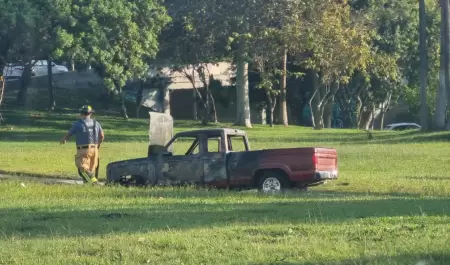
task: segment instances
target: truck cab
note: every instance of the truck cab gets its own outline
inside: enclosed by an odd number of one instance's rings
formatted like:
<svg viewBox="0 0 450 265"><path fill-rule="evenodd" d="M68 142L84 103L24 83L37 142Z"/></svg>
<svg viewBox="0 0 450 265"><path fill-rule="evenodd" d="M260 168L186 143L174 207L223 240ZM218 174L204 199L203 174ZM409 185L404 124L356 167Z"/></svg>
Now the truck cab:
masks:
<svg viewBox="0 0 450 265"><path fill-rule="evenodd" d="M241 130L229 129L210 129L206 130L197 130L178 133L169 142L164 149L164 155L169 164L169 169L164 175L164 179L178 180L216 186L217 187L229 187L231 183L227 175L227 154L231 152L245 152L250 151L249 141L245 132Z"/></svg>

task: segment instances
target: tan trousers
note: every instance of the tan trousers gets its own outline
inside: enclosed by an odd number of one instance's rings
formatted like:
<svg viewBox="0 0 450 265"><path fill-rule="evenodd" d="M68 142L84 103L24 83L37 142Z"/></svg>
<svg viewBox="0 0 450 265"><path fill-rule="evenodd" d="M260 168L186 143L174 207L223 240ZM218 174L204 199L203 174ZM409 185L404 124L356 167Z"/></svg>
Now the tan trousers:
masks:
<svg viewBox="0 0 450 265"><path fill-rule="evenodd" d="M78 169L80 176L85 180L83 181L91 183L94 182L98 182L94 175L95 170L98 164L98 149L97 145L89 145L89 148L77 149L75 160L75 164Z"/></svg>

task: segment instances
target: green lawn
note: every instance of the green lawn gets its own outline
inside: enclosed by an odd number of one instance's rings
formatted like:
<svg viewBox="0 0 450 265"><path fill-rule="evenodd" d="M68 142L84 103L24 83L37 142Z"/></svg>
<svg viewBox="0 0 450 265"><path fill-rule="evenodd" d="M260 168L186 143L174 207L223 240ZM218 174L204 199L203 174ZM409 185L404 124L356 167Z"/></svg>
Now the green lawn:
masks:
<svg viewBox="0 0 450 265"><path fill-rule="evenodd" d="M332 147L338 149L340 176L339 180L313 188L306 192L295 192L277 196L261 195L253 191L243 192L211 191L184 189L135 189L41 184L4 181L0 183L0 264L242 264L246 265L281 264L289 265L298 264L417 264L420 260L432 264L450 264L450 148L447 133L424 134L410 131L398 133L376 132L372 141L368 141L365 132L353 130L326 130L318 132L308 128L292 127L287 128L256 126L248 131L252 149L304 146ZM59 140L76 116L70 115L32 116L28 113L6 113L6 126L0 127L0 169L7 172L49 175L57 177L76 177L73 161L74 149L72 142L65 146L59 146ZM101 166L116 160L146 156L148 141L146 120L133 120L126 122L113 118L98 116L98 120L103 124L108 139L101 151ZM177 131L191 129L196 126L187 122L177 122Z"/></svg>

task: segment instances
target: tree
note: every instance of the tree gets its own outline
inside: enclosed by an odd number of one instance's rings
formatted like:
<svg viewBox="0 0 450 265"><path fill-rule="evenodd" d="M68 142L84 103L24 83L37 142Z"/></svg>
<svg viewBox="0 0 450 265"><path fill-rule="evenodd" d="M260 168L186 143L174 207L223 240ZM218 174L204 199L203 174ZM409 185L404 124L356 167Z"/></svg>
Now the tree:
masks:
<svg viewBox="0 0 450 265"><path fill-rule="evenodd" d="M276 26L268 27L263 31L254 37L253 43L252 56L253 63L259 72L259 81L257 88L264 90L265 100L263 107L269 115L269 124L272 128L274 124L274 112L276 107L279 107L280 111L279 123L283 124L284 126L288 126L287 103L287 78L292 77L297 78L304 73L289 71L287 70L288 50L286 44L293 52L297 48L298 32L300 21L297 17L293 16L291 21L285 21L284 26ZM298 7L297 12L300 14L305 11ZM279 24L276 21L275 25ZM289 10L283 9L287 12Z"/></svg>
<svg viewBox="0 0 450 265"><path fill-rule="evenodd" d="M200 0L198 1L177 1L172 4L177 6L180 13L187 9L187 13L184 16L186 19L185 25L192 29L205 35L205 33L211 33L213 43L217 52L222 54L221 58L227 58L236 65L236 81L237 97L236 101L237 111L236 124L248 127L251 127L248 83L248 64L254 60L252 52L255 47L254 43L272 23L280 20L278 16L275 20L273 14L279 15L281 12L272 12L275 10L281 10L282 4L287 1L280 2L272 0L268 1L259 0L255 1L236 1Z"/></svg>
<svg viewBox="0 0 450 265"><path fill-rule="evenodd" d="M11 30L5 37L5 48L14 43L14 47L11 51L10 58L24 63L24 70L21 79L21 86L16 100L18 104L24 106L27 100L27 94L31 76L32 60L46 58L59 58L63 53L64 48L68 45L70 40L64 30L71 22L68 18L70 14L70 6L68 1L58 0L54 1L44 0L29 1L25 0L13 1L21 14L16 17L3 25L10 25L4 27ZM51 81L51 76L49 76L49 110L52 110L55 106L54 96ZM14 7L11 11L12 17L14 17Z"/></svg>
<svg viewBox="0 0 450 265"><path fill-rule="evenodd" d="M10 60L23 58L24 49L28 43L27 41L27 34L33 31L34 25L38 17L38 14L35 8L26 0L19 0L15 1L2 1L2 16L0 16L0 24L2 25L0 28L0 71L2 74L6 65ZM5 87L5 77L0 76L1 79L0 84L0 108L2 104Z"/></svg>
<svg viewBox="0 0 450 265"><path fill-rule="evenodd" d="M0 18L1 27L0 28L0 71L2 71L8 61L13 60L18 60L22 59L30 42L28 41L31 33L35 30L35 26L38 20L41 18L35 6L29 0L18 0L16 1L3 1L1 5L2 7L2 15Z"/></svg>
<svg viewBox="0 0 450 265"><path fill-rule="evenodd" d="M201 103L203 107L204 112L202 116L202 124L207 125L211 121L217 123L218 121L215 104L215 101L210 88L213 78L210 72L209 68L215 64L198 62L200 63L190 64L186 66L178 66L174 67L174 71L181 73L191 84L197 98ZM202 93L197 86L197 81L199 81L203 84L204 93Z"/></svg>
<svg viewBox="0 0 450 265"><path fill-rule="evenodd" d="M336 95L342 86L347 84L356 69L365 70L369 61L371 60L372 52L370 41L373 33L362 21L353 16L349 6L333 1L321 1L309 7L307 20L303 23L305 24L302 39L303 48L299 51L297 56L300 64L304 65L313 80L313 93L310 99L310 105L312 112L313 125L315 129L320 129L331 126L330 121L331 110L328 113L328 117L324 117L325 111L327 107L332 106Z"/></svg>
<svg viewBox="0 0 450 265"><path fill-rule="evenodd" d="M18 103L24 104L26 100L26 89L28 81L27 78L29 75L31 67L28 63L33 53L36 49L36 42L39 38L38 36L40 32L39 24L42 18L38 8L34 2L26 0L19 0L15 1L2 1L2 15L0 19L1 26L0 29L0 70L2 72L7 62L16 61L25 63L24 74L21 79L21 87L18 94Z"/></svg>
<svg viewBox="0 0 450 265"><path fill-rule="evenodd" d="M399 80L400 73L397 64L396 58L391 55L381 51L374 53L372 60L368 65L366 70L360 74L360 81L356 96L356 123L358 128L367 130L373 126L374 119L380 115L381 115L381 128L383 125L384 119L384 115L389 108L389 104L396 99L399 93L399 89L400 85Z"/></svg>
<svg viewBox="0 0 450 265"><path fill-rule="evenodd" d="M372 40L374 51L378 55L383 55L382 58L378 58L362 80L367 79L367 82L360 82L360 75L355 75L355 82L364 89L359 89L358 95L363 96L368 101L361 103L368 105L362 107L369 110L371 105L379 106L380 102L395 102L399 97L409 105L411 113L418 114L420 106L420 71L419 30L419 3L414 0L361 0L351 4L354 9L364 14L376 29L377 33ZM423 14L428 37L426 45L426 55L429 59L426 63L426 67L429 71L427 78L430 85L437 84L438 68L437 64L439 45L439 8L435 0L425 0L424 4L428 12ZM429 104L434 105L433 90L428 90L425 97ZM363 115L376 117L384 112L378 106L375 115ZM359 126L365 128L368 122L363 119ZM382 85L373 91L372 85ZM373 98L373 92L377 91L377 96ZM379 102L371 102L371 98ZM375 78L380 80L370 81ZM429 108L430 112L435 108ZM380 74L379 70L384 70Z"/></svg>
<svg viewBox="0 0 450 265"><path fill-rule="evenodd" d="M238 96L237 113L238 113L237 124L250 126L250 115L248 95L248 62L259 61L259 68L263 70L262 74L262 83L259 87L263 87L266 91L270 113L270 117L273 117L274 106L276 101L272 96L279 95L280 123L286 126L288 125L286 79L288 75L287 66L288 50L295 50L304 43L298 41L302 31L302 20L305 14L307 3L303 1L280 1L272 0L270 1L248 1L244 4L232 2L229 2L228 10L233 12L230 16L231 20L238 26L231 30L233 33L231 38L229 38L231 47L235 47L234 58L237 65L236 79ZM274 93L270 76L273 76L273 70L264 70L268 60L271 60L279 64L280 75L278 84L280 85L279 93Z"/></svg>
<svg viewBox="0 0 450 265"><path fill-rule="evenodd" d="M266 97L266 104L263 104L263 108L267 109L269 113L269 126L272 127L274 126L274 111L277 104L277 100L280 90L276 89L279 83L276 73L276 65L270 63L271 61L264 57L260 57L255 59L259 72L260 79L257 88L263 89Z"/></svg>
<svg viewBox="0 0 450 265"><path fill-rule="evenodd" d="M69 27L73 22L66 18L70 17L71 6L69 1L61 0L56 0L52 1L48 0L36 0L35 2L42 18L39 24L41 39L38 43L37 48L38 49L34 55L43 58L47 59L48 89L48 110L53 111L56 106L53 84L52 67L53 60L62 57L66 48L70 46L72 39L67 34L65 28Z"/></svg>
<svg viewBox="0 0 450 265"><path fill-rule="evenodd" d="M160 37L161 50L158 54L158 58L155 63L162 63L165 65L172 65L173 71L182 74L191 84L195 94L195 98L193 99L193 103L196 107L197 99L203 107L204 112L201 124L206 125L211 121L215 123L218 122L215 105L215 100L210 89L211 79L210 67L214 66L225 59L223 49L217 49L219 40L217 40L214 32L200 28L195 28L190 19L191 11L192 6L181 6L168 4L168 11L173 17L172 23L163 31ZM196 86L199 80L202 85L204 93L201 93L200 88Z"/></svg>
<svg viewBox="0 0 450 265"><path fill-rule="evenodd" d="M127 111L125 105L123 88L128 80L145 78L148 74L148 61L156 56L158 49L158 35L170 20L164 7L155 0L128 0L106 1L102 0L84 1L72 0L72 8L69 20L73 22L66 30L68 36L71 36L72 42L67 49L87 54L83 58L88 58L95 65L94 69L103 78L105 86L119 96L121 104L121 111L124 118L128 118Z"/></svg>

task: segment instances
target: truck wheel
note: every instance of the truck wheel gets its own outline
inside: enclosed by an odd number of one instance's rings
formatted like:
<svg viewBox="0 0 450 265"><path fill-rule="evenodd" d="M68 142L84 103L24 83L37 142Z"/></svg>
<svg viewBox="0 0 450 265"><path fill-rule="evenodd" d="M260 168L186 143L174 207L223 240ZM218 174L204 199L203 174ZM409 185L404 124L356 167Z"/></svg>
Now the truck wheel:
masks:
<svg viewBox="0 0 450 265"><path fill-rule="evenodd" d="M290 182L284 174L280 172L274 171L265 171L262 176L259 180L258 185L258 190L264 193L277 193L282 192L291 187Z"/></svg>
<svg viewBox="0 0 450 265"><path fill-rule="evenodd" d="M118 183L122 186L127 187L134 186L141 187L146 185L145 179L143 177L135 175L130 175L126 176L123 176L119 179Z"/></svg>

